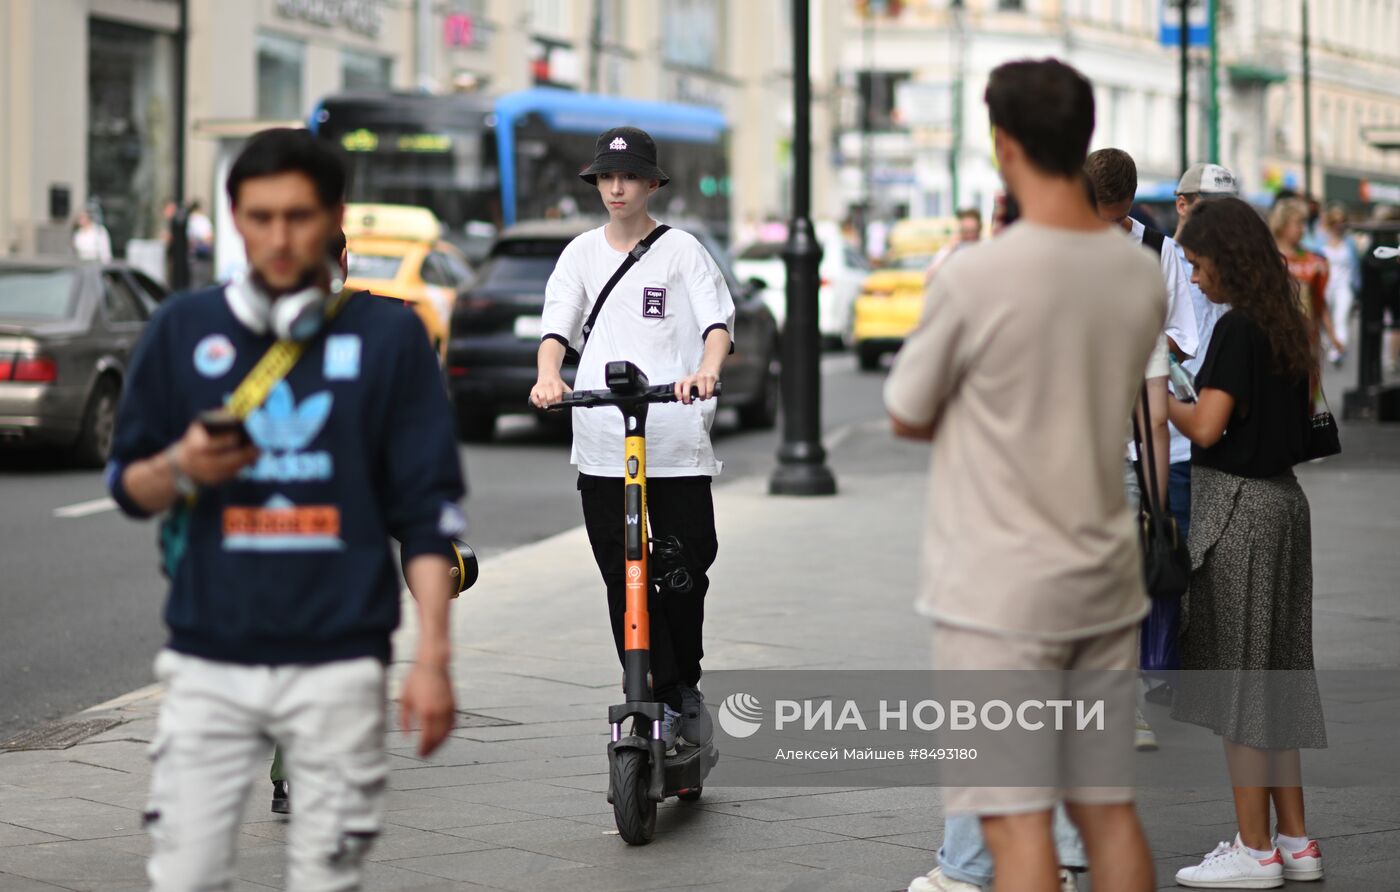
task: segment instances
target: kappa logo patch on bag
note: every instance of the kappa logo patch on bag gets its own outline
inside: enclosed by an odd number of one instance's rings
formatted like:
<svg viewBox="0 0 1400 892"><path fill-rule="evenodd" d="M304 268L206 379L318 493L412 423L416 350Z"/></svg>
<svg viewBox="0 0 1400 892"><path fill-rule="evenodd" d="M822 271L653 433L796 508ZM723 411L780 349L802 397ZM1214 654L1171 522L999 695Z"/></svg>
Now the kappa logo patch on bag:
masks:
<svg viewBox="0 0 1400 892"><path fill-rule="evenodd" d="M643 315L647 318L663 318L665 314L666 289L661 287L645 287L643 291Z"/></svg>

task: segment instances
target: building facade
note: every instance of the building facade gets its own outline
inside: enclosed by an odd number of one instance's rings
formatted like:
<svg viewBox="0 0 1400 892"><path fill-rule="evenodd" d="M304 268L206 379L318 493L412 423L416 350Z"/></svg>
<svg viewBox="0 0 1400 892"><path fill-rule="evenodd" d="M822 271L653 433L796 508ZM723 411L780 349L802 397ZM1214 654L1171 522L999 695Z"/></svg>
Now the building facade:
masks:
<svg viewBox="0 0 1400 892"><path fill-rule="evenodd" d="M847 2L840 79L846 94L840 117L838 164L844 203L854 208L869 204L875 217L948 215L959 205L988 210L1001 182L992 164L990 130L982 95L990 71L1007 60L1056 56L1079 68L1094 82L1098 117L1093 147L1117 146L1136 158L1144 193L1168 193L1180 172L1179 51L1164 40L1161 0L854 0ZM1400 202L1400 152L1385 148L1400 141L1400 81L1394 77L1400 55L1400 5L1384 0L1312 0L1310 18L1313 181L1304 183L1302 0L1218 0L1219 161L1237 170L1246 192L1259 202L1283 186L1350 204L1359 213L1378 202ZM1188 151L1194 161L1210 156L1209 51L1197 47L1189 53Z"/></svg>
<svg viewBox="0 0 1400 892"><path fill-rule="evenodd" d="M730 123L732 232L764 218L786 215L791 168L790 2L766 0L749 7L733 0L115 0L5 0L0 10L0 254L66 253L76 212L89 207L108 227L118 254L129 241L159 238L165 203L173 198L183 150L182 197L200 202L228 230L219 185L246 136L269 125L303 125L319 98L342 90L474 90L497 94L541 85L709 106L723 111ZM839 93L836 77L844 10L836 3L812 4L812 45L815 212L830 217L838 205L830 158ZM182 15L186 48L183 85L179 76Z"/></svg>

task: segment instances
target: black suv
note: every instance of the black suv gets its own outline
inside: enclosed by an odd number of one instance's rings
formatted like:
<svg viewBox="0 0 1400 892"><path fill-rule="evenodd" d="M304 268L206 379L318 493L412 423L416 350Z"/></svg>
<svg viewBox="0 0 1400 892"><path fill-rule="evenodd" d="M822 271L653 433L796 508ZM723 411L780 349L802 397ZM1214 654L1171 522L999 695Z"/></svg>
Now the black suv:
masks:
<svg viewBox="0 0 1400 892"><path fill-rule="evenodd" d="M499 235L471 286L458 297L452 317L447 367L461 438L471 441L490 440L500 414L530 412L527 399L538 374L536 360L546 284L564 247L578 235L601 224L599 220L582 220L523 222ZM701 226L687 223L675 227L691 233L704 245L721 269L736 305L734 351L723 364L721 405L737 408L741 424L748 428L771 428L776 420L779 395L779 334L774 318L761 299L761 289L736 281L726 254ZM577 367L566 362L561 373L571 386Z"/></svg>

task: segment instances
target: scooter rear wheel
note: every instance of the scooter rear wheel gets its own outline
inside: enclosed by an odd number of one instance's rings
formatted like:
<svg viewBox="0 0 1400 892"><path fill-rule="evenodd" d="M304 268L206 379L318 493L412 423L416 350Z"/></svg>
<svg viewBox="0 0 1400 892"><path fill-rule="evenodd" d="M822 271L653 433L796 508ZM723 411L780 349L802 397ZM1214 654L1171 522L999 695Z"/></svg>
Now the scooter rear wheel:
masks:
<svg viewBox="0 0 1400 892"><path fill-rule="evenodd" d="M611 780L615 821L619 834L630 845L644 845L650 842L654 836L657 805L648 796L648 782L650 771L646 754L636 749L620 749L614 755Z"/></svg>

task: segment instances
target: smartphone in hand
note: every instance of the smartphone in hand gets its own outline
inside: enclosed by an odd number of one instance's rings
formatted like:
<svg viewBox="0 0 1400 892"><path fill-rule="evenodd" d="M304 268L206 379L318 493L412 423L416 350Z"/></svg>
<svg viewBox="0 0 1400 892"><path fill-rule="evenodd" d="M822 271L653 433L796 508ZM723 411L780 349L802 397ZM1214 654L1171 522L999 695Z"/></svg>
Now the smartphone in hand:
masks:
<svg viewBox="0 0 1400 892"><path fill-rule="evenodd" d="M236 434L240 445L247 445L251 443L251 439L242 420L227 410L222 408L207 410L200 413L198 417L199 422L211 436L219 436L227 434Z"/></svg>

